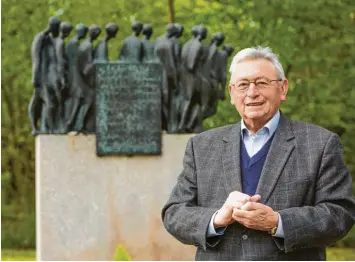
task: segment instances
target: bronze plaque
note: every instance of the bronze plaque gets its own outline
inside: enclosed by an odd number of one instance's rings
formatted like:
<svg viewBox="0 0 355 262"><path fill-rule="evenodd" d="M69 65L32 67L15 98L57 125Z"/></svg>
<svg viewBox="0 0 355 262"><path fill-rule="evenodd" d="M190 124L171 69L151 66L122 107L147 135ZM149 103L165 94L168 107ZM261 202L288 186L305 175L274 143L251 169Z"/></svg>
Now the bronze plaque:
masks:
<svg viewBox="0 0 355 262"><path fill-rule="evenodd" d="M157 155L161 153L161 97L162 69L160 64L156 63L135 63L113 62L107 62L105 63L96 63L96 152L98 156L113 155L124 155L147 154Z"/></svg>

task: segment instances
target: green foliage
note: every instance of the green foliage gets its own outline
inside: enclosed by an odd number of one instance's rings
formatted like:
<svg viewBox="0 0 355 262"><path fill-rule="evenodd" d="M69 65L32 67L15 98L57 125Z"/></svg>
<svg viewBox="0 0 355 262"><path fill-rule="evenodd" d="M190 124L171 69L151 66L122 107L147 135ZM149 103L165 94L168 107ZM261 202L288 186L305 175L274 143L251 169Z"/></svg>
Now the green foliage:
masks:
<svg viewBox="0 0 355 262"><path fill-rule="evenodd" d="M32 249L36 247L35 242L36 244L36 232L35 228L36 222L35 212L30 213L18 211L18 212L11 210L13 206L5 208L3 212L6 214L16 214L16 216L5 219L2 218L1 228L2 232L1 236L2 248L27 248ZM17 209L17 206L14 207Z"/></svg>
<svg viewBox="0 0 355 262"><path fill-rule="evenodd" d="M355 162L352 158L355 153L355 102L355 90L352 86L355 81L355 6L352 0L319 0L307 1L285 0L266 0L262 1L244 0L175 0L175 20L185 26L185 33L182 38L183 43L190 38L192 25L202 23L208 28L209 34L219 31L226 33L226 44L232 44L236 51L246 47L258 45L268 45L279 54L290 83L288 101L282 105L282 111L292 119L307 121L317 124L336 132L340 135L344 147L345 161L355 175ZM27 109L33 90L31 83L31 43L35 35L46 28L49 16L56 15L63 21L69 21L74 25L80 22L88 25L95 23L103 27L108 21L116 22L120 28L116 38L109 42L109 55L112 60L117 59L123 38L131 34L130 21L136 19L152 25L154 29L153 38L163 34L168 20L168 8L166 0L132 0L128 1L116 0L97 1L85 0L68 1L62 0L7 0L2 2L2 43L1 48L2 68L1 125L2 161L1 165L2 177L2 211L3 230L2 242L3 246L35 246L34 234L35 186L35 164L34 139L31 135ZM238 121L240 117L229 101L228 93L226 88L227 100L219 103L217 114L205 121L204 125L207 129ZM354 247L354 231L338 245Z"/></svg>
<svg viewBox="0 0 355 262"><path fill-rule="evenodd" d="M118 245L115 252L114 260L117 261L131 261L131 257L130 256L122 244L118 244Z"/></svg>

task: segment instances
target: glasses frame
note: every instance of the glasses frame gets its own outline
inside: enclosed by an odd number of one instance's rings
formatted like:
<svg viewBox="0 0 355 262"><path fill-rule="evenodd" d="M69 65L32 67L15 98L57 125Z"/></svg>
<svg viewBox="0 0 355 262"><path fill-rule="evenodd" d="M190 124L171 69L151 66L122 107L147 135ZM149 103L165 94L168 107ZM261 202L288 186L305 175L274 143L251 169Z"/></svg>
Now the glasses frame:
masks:
<svg viewBox="0 0 355 262"><path fill-rule="evenodd" d="M246 93L250 87L252 83L254 84L256 89L260 92L260 90L263 90L269 88L273 82L276 82L283 81L283 79L270 79L263 77L262 78L258 78L252 81L248 80L241 80L233 84L231 84L231 87L237 92L242 93ZM238 89L237 87L237 83L242 82L242 81L249 82L249 86L244 89ZM261 87L256 82L260 80L266 80L269 82L268 85L269 86Z"/></svg>

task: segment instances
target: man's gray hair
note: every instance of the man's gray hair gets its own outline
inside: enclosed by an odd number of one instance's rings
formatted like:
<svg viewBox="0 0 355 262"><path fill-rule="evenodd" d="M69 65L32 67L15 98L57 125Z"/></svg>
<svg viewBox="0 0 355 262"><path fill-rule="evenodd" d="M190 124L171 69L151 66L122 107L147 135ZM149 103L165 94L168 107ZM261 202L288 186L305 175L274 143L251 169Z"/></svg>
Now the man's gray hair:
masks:
<svg viewBox="0 0 355 262"><path fill-rule="evenodd" d="M267 47L258 46L256 47L246 48L238 52L233 58L230 68L230 73L234 73L236 65L244 60L251 59L265 59L271 62L274 66L276 70L277 76L281 79L285 79L284 71L282 66L276 54L272 52L271 48Z"/></svg>

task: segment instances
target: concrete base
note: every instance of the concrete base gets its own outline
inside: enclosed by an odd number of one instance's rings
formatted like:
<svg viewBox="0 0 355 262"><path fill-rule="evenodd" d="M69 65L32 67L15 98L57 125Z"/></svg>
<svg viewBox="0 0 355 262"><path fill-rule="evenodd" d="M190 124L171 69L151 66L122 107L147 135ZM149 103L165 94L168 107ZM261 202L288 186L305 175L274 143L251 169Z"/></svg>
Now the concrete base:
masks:
<svg viewBox="0 0 355 262"><path fill-rule="evenodd" d="M196 249L192 246L183 245L171 236L164 228L161 219L161 210L168 198L179 174L182 169L182 161L187 141L191 135L163 135L163 152L161 156L137 156L129 157L121 156L97 157L95 153L95 135L68 136L40 135L36 139L37 227L37 260L113 260L117 245L122 244L133 260L193 260Z"/></svg>

